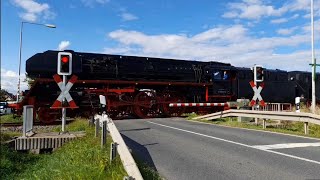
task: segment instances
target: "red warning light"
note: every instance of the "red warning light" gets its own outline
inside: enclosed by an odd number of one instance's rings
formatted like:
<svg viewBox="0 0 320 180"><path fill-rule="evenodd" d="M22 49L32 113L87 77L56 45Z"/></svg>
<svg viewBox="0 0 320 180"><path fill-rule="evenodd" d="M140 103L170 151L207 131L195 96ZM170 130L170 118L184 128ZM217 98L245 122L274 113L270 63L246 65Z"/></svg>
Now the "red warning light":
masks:
<svg viewBox="0 0 320 180"><path fill-rule="evenodd" d="M57 73L60 75L71 75L72 73L72 54L68 52L59 52L57 58Z"/></svg>
<svg viewBox="0 0 320 180"><path fill-rule="evenodd" d="M69 59L69 57L67 56L63 56L61 59L62 62L64 63L68 63Z"/></svg>

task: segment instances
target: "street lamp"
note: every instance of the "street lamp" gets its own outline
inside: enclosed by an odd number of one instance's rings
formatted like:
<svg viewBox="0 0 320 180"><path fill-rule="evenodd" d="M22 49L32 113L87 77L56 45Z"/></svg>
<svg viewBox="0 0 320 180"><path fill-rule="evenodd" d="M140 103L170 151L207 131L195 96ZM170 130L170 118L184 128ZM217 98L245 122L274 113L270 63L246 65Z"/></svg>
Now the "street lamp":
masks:
<svg viewBox="0 0 320 180"><path fill-rule="evenodd" d="M312 60L312 65L311 63L312 69L312 102L311 107L312 113L315 113L316 101L315 82L316 66L317 66L315 57L314 46L314 14L313 0L311 0L311 38Z"/></svg>
<svg viewBox="0 0 320 180"><path fill-rule="evenodd" d="M23 21L21 22L20 33L20 40L19 55L19 68L18 75L19 79L18 80L18 88L17 99L17 103L19 100L19 96L21 92L20 91L20 82L21 66L21 56L22 52L21 54L22 46L22 39L23 25L24 23L29 24L39 25L44 26L50 28L56 28L56 26L51 24L45 24L30 22Z"/></svg>

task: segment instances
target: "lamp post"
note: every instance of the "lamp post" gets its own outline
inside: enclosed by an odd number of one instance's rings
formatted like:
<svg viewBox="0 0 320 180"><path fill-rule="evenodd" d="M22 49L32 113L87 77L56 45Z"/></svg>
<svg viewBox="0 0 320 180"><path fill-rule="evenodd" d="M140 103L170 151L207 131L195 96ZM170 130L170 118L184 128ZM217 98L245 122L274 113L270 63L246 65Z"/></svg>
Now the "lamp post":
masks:
<svg viewBox="0 0 320 180"><path fill-rule="evenodd" d="M314 16L313 0L311 0L311 41L312 57L312 65L311 63L312 69L312 102L311 107L312 113L315 113L316 102L315 89L315 81L316 65L318 64L316 64L314 48Z"/></svg>
<svg viewBox="0 0 320 180"><path fill-rule="evenodd" d="M45 24L30 22L23 21L21 22L20 33L20 38L19 55L19 63L18 78L19 78L18 81L18 87L17 98L17 102L19 102L19 96L21 92L20 86L20 82L21 66L21 62L22 46L22 39L23 25L24 23L29 24L31 24L43 26L50 28L56 28L56 26L51 24Z"/></svg>

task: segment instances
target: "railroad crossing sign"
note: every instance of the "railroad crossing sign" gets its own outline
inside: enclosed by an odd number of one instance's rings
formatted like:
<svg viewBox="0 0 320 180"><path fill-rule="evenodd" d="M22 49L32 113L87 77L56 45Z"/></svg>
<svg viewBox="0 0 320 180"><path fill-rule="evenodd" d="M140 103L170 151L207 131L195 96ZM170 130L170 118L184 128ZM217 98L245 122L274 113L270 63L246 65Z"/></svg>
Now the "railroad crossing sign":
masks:
<svg viewBox="0 0 320 180"><path fill-rule="evenodd" d="M62 107L62 103L64 99L66 99L69 105L69 108L77 108L77 106L73 99L72 98L69 92L69 91L73 85L77 80L78 77L74 75L71 78L66 85L65 83L64 83L58 74L55 74L53 77L55 81L58 85L61 91L61 92L57 99L51 107L52 108L64 108L66 107Z"/></svg>
<svg viewBox="0 0 320 180"><path fill-rule="evenodd" d="M250 81L250 84L254 92L254 95L250 103L251 106L254 106L256 103L257 98L259 100L259 104L262 106L265 106L265 103L260 94L262 90L264 87L264 83L262 82L259 87L258 89L256 85L254 82L255 81Z"/></svg>

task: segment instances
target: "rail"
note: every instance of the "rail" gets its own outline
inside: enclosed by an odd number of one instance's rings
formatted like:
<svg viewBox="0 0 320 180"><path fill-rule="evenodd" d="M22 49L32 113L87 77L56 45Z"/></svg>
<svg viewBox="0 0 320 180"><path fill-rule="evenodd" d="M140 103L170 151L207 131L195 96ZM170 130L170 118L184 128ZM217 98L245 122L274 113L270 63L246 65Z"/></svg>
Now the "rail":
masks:
<svg viewBox="0 0 320 180"><path fill-rule="evenodd" d="M271 119L283 121L287 121L304 122L304 126L305 134L308 134L308 124L310 123L320 125L320 115L313 114L309 113L285 112L273 111L263 111L241 110L237 110L231 109L224 111L210 114L193 118L195 120L202 120L200 119L210 120L227 117L239 117L258 118L263 119L263 127L265 130L266 126L266 119Z"/></svg>

